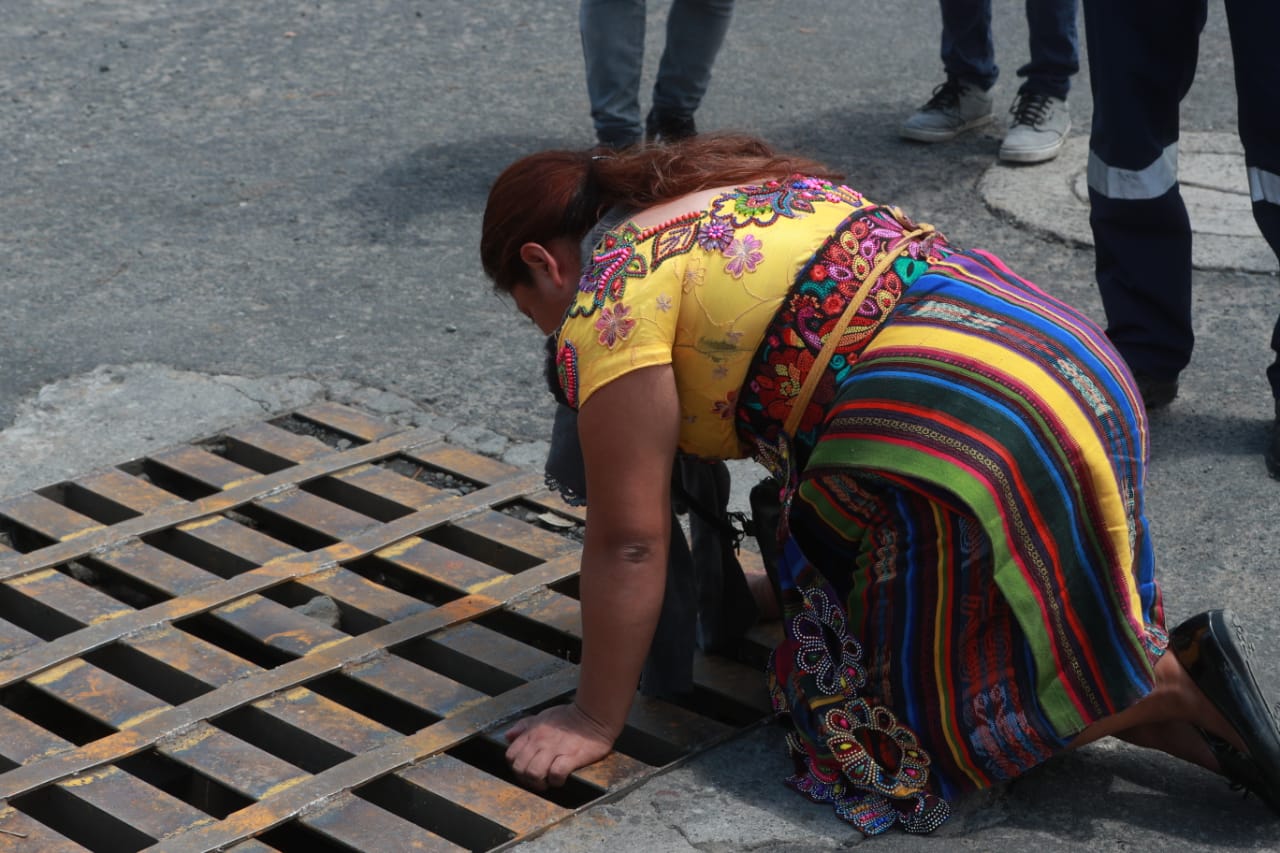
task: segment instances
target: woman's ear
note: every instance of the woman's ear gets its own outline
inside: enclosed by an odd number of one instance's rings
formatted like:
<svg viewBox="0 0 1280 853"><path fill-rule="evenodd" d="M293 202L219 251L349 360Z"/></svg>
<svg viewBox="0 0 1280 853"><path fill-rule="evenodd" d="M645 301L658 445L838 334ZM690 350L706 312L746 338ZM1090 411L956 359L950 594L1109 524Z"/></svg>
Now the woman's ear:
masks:
<svg viewBox="0 0 1280 853"><path fill-rule="evenodd" d="M528 268L535 283L541 281L550 284L554 290L560 290L566 287L575 288L582 272L576 243L559 238L546 245L533 242L524 243L520 248L519 256Z"/></svg>
<svg viewBox="0 0 1280 853"><path fill-rule="evenodd" d="M558 286L562 277L559 263L552 252L540 243L528 242L520 246L519 255L521 259L529 269L536 284L540 280L547 281Z"/></svg>

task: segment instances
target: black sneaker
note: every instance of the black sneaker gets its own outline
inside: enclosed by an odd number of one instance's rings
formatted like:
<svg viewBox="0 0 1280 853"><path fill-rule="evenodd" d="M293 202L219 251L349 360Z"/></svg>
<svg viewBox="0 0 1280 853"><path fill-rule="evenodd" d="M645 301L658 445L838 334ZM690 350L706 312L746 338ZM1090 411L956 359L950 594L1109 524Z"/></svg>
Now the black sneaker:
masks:
<svg viewBox="0 0 1280 853"><path fill-rule="evenodd" d="M693 116L661 112L654 108L647 115L645 125L645 142L675 142L697 136L697 129Z"/></svg>
<svg viewBox="0 0 1280 853"><path fill-rule="evenodd" d="M1178 378L1176 374L1172 377L1160 377L1143 373L1135 373L1134 377L1145 407L1149 411L1167 406L1176 398L1179 390Z"/></svg>

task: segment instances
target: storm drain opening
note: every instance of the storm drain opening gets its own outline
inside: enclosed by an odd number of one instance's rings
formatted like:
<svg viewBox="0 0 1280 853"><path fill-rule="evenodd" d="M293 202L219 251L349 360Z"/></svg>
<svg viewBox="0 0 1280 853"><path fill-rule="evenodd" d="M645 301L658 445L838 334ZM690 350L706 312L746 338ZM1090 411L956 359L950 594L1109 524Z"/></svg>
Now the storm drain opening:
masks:
<svg viewBox="0 0 1280 853"><path fill-rule="evenodd" d="M639 696L613 754L577 772L562 789L540 793L521 788L505 765L503 731L517 718L572 698L581 650L577 571L585 513L547 490L540 475L458 448L430 430L402 427L356 409L326 402L0 501L0 832L32 851L277 851L490 850L530 836L759 722L770 713L760 668L772 637L756 631L734 656L698 656L693 694L677 703Z"/></svg>

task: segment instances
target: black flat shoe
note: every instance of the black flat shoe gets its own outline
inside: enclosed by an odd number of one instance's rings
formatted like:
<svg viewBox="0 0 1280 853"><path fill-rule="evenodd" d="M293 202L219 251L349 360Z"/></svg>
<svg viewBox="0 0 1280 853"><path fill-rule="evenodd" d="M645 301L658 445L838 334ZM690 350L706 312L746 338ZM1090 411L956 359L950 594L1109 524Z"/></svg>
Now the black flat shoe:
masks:
<svg viewBox="0 0 1280 853"><path fill-rule="evenodd" d="M1177 397L1179 388L1177 373L1171 377L1161 377L1138 372L1134 374L1135 382L1143 399L1144 407L1149 411L1166 407Z"/></svg>
<svg viewBox="0 0 1280 853"><path fill-rule="evenodd" d="M1213 734L1202 732L1219 763L1223 773L1231 782L1257 795L1276 813L1280 815L1280 728L1255 679L1247 657L1251 645L1231 611L1213 610L1192 617L1170 632L1170 650L1196 684L1243 740L1247 751L1245 756Z"/></svg>

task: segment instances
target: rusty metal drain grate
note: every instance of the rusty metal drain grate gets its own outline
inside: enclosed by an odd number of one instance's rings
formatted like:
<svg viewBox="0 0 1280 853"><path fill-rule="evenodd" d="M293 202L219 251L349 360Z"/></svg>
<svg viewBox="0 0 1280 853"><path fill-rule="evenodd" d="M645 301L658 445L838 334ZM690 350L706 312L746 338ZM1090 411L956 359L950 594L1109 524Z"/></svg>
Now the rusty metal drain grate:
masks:
<svg viewBox="0 0 1280 853"><path fill-rule="evenodd" d="M706 656L697 662L697 691L686 707L639 698L615 753L544 796L516 786L506 772L500 731L513 716L563 700L574 689L580 634L576 581L581 514L545 490L539 476L448 446L433 432L400 428L351 408L325 403L0 503L0 849L20 851L388 851L488 850L528 836L760 720L768 712L760 667L767 636L741 661Z"/></svg>

